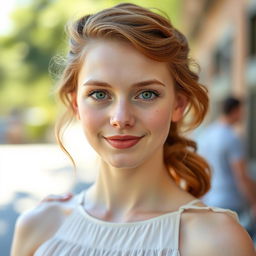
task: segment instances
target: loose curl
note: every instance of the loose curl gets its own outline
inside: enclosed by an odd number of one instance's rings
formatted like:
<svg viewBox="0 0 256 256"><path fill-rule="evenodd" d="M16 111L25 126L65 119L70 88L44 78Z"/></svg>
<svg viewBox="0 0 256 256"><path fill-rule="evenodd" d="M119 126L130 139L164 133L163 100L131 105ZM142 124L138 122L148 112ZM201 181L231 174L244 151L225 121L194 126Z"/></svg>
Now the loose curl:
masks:
<svg viewBox="0 0 256 256"><path fill-rule="evenodd" d="M69 24L67 30L70 40L70 49L67 59L67 63L61 77L57 91L60 99L65 105L67 109L59 121L56 126L56 134L57 140L61 147L69 156L75 167L75 162L62 143L62 129L64 125L70 123L75 115L75 111L72 105L72 94L77 90L77 81L79 70L81 66L86 48L90 41L96 39L120 40L130 44L143 54L151 59L167 64L175 83L175 91L185 95L188 101L188 105L183 117L179 122L171 124L170 130L164 146L164 159L167 166L174 181L180 186L185 183L184 189L193 195L199 197L205 194L210 189L210 170L206 161L196 153L196 142L181 135L185 128L186 131L194 129L203 121L208 109L208 103L207 88L198 82L199 79L197 73L190 68L193 62L188 56L189 52L188 44L184 35L174 28L168 19L148 9L129 3L123 3L99 12L95 14L85 16Z"/></svg>

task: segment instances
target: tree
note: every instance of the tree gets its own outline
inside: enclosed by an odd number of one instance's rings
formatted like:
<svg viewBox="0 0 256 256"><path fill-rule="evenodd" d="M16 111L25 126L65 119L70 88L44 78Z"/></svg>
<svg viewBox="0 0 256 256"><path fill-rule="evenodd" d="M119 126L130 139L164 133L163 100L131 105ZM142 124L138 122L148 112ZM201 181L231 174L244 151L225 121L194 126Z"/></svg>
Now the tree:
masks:
<svg viewBox="0 0 256 256"><path fill-rule="evenodd" d="M0 37L0 49L1 53L0 64L0 115L6 115L14 109L24 109L25 116L24 121L29 130L30 141L37 140L43 136L48 126L54 122L56 115L56 109L54 97L52 93L55 81L49 73L49 64L53 56L58 54L66 56L66 39L64 31L64 25L67 20L75 16L79 16L85 13L92 13L101 9L112 6L123 1L111 0L78 0L74 1L64 0L36 0L16 9L13 14L14 29L9 35ZM156 6L171 16L174 23L177 24L178 18L178 0L163 0L159 1L149 0L141 0L140 4L147 7L152 7ZM41 114L41 122L38 116L30 117L34 113ZM129 1L135 3L138 1Z"/></svg>

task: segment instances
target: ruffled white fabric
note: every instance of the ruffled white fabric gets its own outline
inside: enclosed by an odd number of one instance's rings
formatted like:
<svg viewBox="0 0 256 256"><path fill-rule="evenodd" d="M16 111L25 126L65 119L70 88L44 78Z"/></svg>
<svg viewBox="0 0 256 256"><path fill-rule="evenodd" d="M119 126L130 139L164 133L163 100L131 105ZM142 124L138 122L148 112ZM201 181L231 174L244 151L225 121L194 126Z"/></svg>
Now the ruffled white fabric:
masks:
<svg viewBox="0 0 256 256"><path fill-rule="evenodd" d="M179 235L180 215L184 210L189 209L212 210L216 212L226 212L234 217L238 220L237 214L229 210L212 207L204 207L192 205L201 200L194 200L191 202L182 206L179 210L146 220L134 222L122 223L116 223L103 221L89 215L80 204L66 220L52 238L47 241L40 246L34 255L37 256L180 256L179 249Z"/></svg>
<svg viewBox="0 0 256 256"><path fill-rule="evenodd" d="M45 254L38 254L42 249L38 251L35 255L41 255L64 256L70 255L75 256L180 256L178 250L170 249L148 249L126 250L117 250L105 249L89 248L85 248L80 246L73 243L69 243L65 241L55 241L53 240L51 244L47 247L48 248L42 252Z"/></svg>

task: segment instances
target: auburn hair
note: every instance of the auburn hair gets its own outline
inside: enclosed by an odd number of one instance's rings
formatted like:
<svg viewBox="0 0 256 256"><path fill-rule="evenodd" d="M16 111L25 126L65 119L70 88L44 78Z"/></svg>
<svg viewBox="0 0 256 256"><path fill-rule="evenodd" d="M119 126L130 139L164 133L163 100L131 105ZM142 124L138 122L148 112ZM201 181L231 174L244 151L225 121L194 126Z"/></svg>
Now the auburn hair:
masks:
<svg viewBox="0 0 256 256"><path fill-rule="evenodd" d="M206 193L210 187L210 169L206 161L196 153L196 143L182 135L184 131L194 130L203 120L208 110L208 97L206 87L198 82L199 78L197 73L193 68L194 62L189 57L189 48L188 43L184 35L175 28L174 28L169 19L150 10L134 4L126 3L122 3L94 14L84 16L68 24L67 29L69 40L69 51L66 61L66 65L63 71L57 87L57 93L61 101L67 107L59 120L56 124L56 137L61 148L69 155L75 167L75 162L62 143L63 127L71 122L75 115L75 111L72 105L72 94L77 90L77 82L79 70L81 66L86 48L90 41L97 39L104 40L119 40L130 44L143 54L148 57L156 61L166 63L174 80L176 91L186 96L188 105L183 117L179 122L171 124L170 130L164 146L164 160L174 181L180 186L185 184L184 189L196 197L200 197Z"/></svg>

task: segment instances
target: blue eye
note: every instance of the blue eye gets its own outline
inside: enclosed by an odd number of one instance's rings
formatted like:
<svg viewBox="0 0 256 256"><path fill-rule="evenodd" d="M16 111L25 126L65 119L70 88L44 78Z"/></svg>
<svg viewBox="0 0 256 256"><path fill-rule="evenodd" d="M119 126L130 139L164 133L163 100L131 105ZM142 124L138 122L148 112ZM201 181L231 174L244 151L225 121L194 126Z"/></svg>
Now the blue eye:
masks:
<svg viewBox="0 0 256 256"><path fill-rule="evenodd" d="M144 91L140 93L138 97L139 98L145 100L152 100L159 96L159 93L152 91Z"/></svg>
<svg viewBox="0 0 256 256"><path fill-rule="evenodd" d="M103 100L107 99L107 93L103 91L97 90L99 91L94 91L89 94L89 96L96 100Z"/></svg>

